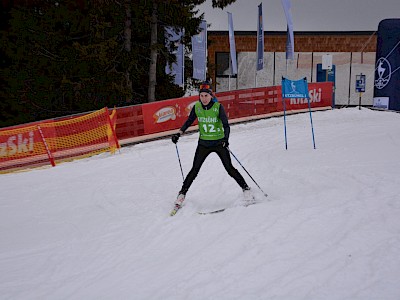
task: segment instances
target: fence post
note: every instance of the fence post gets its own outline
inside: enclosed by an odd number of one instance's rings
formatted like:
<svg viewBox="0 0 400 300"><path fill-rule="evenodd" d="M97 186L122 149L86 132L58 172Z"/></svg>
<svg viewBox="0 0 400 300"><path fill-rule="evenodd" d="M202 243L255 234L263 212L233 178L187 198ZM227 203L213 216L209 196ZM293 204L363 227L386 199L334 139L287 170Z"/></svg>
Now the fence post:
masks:
<svg viewBox="0 0 400 300"><path fill-rule="evenodd" d="M44 145L50 162L53 167L55 167L56 166L53 155L52 154L45 139L43 132L40 126L41 125L37 125L38 130L40 134L42 141Z"/></svg>

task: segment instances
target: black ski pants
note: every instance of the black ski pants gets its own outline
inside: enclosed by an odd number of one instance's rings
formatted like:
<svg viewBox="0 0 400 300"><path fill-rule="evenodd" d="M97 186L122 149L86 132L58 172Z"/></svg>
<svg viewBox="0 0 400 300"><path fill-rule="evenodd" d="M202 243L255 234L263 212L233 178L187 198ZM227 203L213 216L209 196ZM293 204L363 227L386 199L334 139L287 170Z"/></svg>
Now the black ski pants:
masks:
<svg viewBox="0 0 400 300"><path fill-rule="evenodd" d="M218 155L221 161L227 172L239 185L243 189L248 188L247 184L242 176L236 168L232 164L229 150L221 145L210 147L206 147L199 144L196 150L192 167L185 179L182 186L181 193L186 194L186 193L197 176L199 172L201 167L208 155L214 152Z"/></svg>

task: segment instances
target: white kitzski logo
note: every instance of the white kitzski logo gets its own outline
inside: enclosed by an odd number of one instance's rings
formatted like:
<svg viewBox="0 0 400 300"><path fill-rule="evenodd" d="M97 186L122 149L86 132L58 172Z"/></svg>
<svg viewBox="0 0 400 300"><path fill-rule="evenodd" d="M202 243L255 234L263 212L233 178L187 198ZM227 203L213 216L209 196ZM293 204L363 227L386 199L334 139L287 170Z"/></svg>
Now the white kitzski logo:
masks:
<svg viewBox="0 0 400 300"><path fill-rule="evenodd" d="M383 89L389 82L391 78L391 66L389 62L386 58L382 57L380 58L379 58L376 64L376 68L375 73L376 71L375 87L378 89Z"/></svg>

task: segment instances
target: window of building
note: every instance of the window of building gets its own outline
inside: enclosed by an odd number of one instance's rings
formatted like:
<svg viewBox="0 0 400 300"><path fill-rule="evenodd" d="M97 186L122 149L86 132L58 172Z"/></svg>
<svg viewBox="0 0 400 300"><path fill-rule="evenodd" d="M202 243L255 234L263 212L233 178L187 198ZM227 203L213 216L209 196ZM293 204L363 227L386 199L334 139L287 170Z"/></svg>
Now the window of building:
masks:
<svg viewBox="0 0 400 300"><path fill-rule="evenodd" d="M216 52L215 56L216 62L216 77L223 78L227 78L231 77L232 78L236 78L237 74L229 76L231 72L230 71L230 53L228 52Z"/></svg>

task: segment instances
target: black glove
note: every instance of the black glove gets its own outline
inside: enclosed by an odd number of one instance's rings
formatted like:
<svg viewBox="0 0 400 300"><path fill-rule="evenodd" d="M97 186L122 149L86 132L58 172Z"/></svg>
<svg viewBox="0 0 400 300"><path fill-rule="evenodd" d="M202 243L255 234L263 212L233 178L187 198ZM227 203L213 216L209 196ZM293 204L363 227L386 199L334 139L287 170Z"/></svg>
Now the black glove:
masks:
<svg viewBox="0 0 400 300"><path fill-rule="evenodd" d="M227 139L222 139L220 143L220 144L223 148L227 148L229 145L229 143Z"/></svg>
<svg viewBox="0 0 400 300"><path fill-rule="evenodd" d="M174 144L176 144L178 142L180 135L180 133L179 133L172 135L171 139Z"/></svg>

